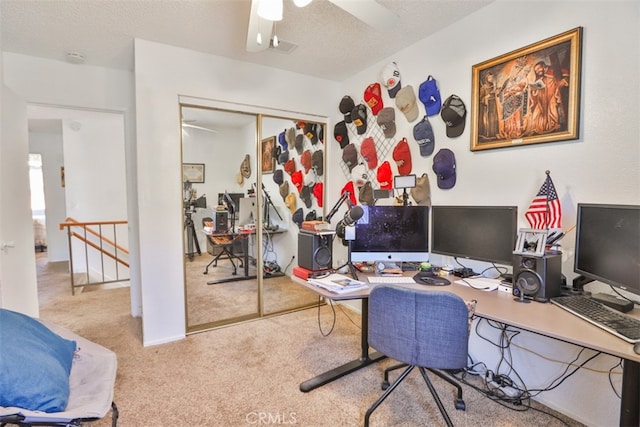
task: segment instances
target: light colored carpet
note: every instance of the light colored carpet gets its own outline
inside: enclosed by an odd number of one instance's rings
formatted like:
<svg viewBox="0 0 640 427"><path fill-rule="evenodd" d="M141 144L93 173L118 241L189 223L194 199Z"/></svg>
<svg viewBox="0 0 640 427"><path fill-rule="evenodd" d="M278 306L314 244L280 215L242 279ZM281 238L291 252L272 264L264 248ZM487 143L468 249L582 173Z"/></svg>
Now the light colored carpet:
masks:
<svg viewBox="0 0 640 427"><path fill-rule="evenodd" d="M146 348L141 346L141 320L130 317L128 288L99 290L71 295L67 277L54 267L49 271L46 262L39 260L38 265L42 317L69 329L116 352L119 365L114 397L120 411L119 426L225 426L278 425L317 426L360 426L368 406L381 394L380 386L383 368L394 362L388 359L307 393L299 392L299 383L359 356L359 315L336 308L335 326L331 306L323 306L191 335L182 341ZM464 386L465 411L454 410L454 389L438 378L433 382L456 426L581 426L570 419L559 420L536 410L514 411L488 399L468 386ZM440 426L444 423L419 374L414 371L372 416L372 426ZM90 424L97 427L110 425L110 418ZM536 404L541 411L547 408Z"/></svg>

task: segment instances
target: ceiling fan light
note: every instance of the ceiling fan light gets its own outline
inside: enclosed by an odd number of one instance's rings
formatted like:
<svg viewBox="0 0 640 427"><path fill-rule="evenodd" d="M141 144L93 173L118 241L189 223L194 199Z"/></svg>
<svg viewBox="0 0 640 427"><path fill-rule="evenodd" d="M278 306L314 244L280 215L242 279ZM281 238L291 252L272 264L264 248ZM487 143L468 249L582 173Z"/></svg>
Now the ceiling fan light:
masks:
<svg viewBox="0 0 640 427"><path fill-rule="evenodd" d="M312 0L293 0L294 5L301 8L306 6L311 3Z"/></svg>
<svg viewBox="0 0 640 427"><path fill-rule="evenodd" d="M257 35L256 39L256 43L259 45L262 45L262 37L260 32L258 32Z"/></svg>
<svg viewBox="0 0 640 427"><path fill-rule="evenodd" d="M279 21L283 19L283 0L259 0L258 8L257 12L260 17L267 20L274 21Z"/></svg>

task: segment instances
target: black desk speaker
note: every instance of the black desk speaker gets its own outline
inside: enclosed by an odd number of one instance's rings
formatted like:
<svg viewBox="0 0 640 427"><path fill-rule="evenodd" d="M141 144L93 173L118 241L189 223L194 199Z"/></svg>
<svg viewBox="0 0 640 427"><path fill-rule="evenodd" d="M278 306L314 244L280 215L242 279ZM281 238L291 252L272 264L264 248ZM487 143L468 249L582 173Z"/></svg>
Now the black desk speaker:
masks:
<svg viewBox="0 0 640 427"><path fill-rule="evenodd" d="M298 265L308 270L315 271L330 269L332 266L332 234L320 235L301 231L298 235Z"/></svg>
<svg viewBox="0 0 640 427"><path fill-rule="evenodd" d="M541 302L546 302L551 298L561 295L562 280L561 267L561 254L555 255L546 255L542 257L537 257L522 255L514 255L513 266L513 295L520 297L522 291L525 298Z"/></svg>

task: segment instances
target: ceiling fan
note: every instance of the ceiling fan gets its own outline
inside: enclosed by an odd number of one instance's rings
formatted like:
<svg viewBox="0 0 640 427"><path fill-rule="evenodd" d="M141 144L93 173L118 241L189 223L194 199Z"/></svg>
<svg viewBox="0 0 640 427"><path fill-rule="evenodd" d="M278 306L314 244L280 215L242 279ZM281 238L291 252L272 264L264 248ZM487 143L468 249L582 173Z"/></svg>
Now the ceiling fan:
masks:
<svg viewBox="0 0 640 427"><path fill-rule="evenodd" d="M398 16L388 9L381 5L375 0L326 0L370 26L380 31L385 31L395 27L399 20ZM280 10L280 17L282 14L282 2L287 0L251 0L251 7L250 11L246 44L246 50L249 52L259 52L267 49L270 47L277 47L277 40L271 40L271 35L273 32L274 20L266 19L260 16L259 11L260 6L267 3L276 5ZM304 7L313 0L292 0L299 7ZM314 0L316 1L326 1L324 0Z"/></svg>

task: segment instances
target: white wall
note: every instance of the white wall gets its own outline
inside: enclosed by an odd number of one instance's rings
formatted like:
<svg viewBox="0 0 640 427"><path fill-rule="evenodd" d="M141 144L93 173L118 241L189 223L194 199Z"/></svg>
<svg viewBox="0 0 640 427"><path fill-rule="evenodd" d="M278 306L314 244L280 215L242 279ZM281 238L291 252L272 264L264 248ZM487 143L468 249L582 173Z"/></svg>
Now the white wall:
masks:
<svg viewBox="0 0 640 427"><path fill-rule="evenodd" d="M432 204L515 205L519 207L520 227L527 227L524 212L544 181L545 170L549 170L562 202L564 229L574 226L577 202L640 204L640 90L637 76L640 71L640 31L640 4L636 2L520 2L498 1L453 25L346 80L341 86L343 94L349 94L358 102L368 84L379 79L380 72L387 62L396 61L401 71L402 84L412 84L415 90L431 74L437 79L443 100L453 93L460 95L469 110L471 103L471 69L473 65L579 26L584 27L580 135L578 140L475 152L469 150L470 114L463 135L454 139L447 138L443 121L438 116L430 119L435 131L436 149L448 148L455 152L458 172L456 186L449 190L438 189L432 167L432 157L422 158L412 136L412 128L418 121L408 124L401 112L397 115L398 135L407 137L411 146L414 173L427 172L431 182ZM609 386L607 375L580 372L555 391L541 394L539 400L589 425L612 425L618 420L619 401ZM515 343L561 362L553 363L514 347L516 368L530 388L544 388L577 353L575 347L524 332ZM476 361L483 360L494 370L499 351L479 339L472 339L471 353ZM570 281L573 277L573 234L563 240L563 272ZM617 362L614 358L602 356L588 365L606 371ZM334 166L332 186L334 196L347 180ZM340 150L332 150L329 164L335 165L340 163ZM454 264L451 258L432 256L432 262ZM395 105L384 90L384 106ZM424 105L419 103L420 116L424 115ZM619 391L619 374L613 379ZM340 120L342 116L334 113L333 120ZM484 331L495 339L497 333Z"/></svg>
<svg viewBox="0 0 640 427"><path fill-rule="evenodd" d="M144 320L143 325L144 345L152 345L182 338L185 333L185 318L182 252L182 226L180 148L179 95L198 97L204 102L235 110L253 112L270 110L276 115L290 117L287 113L298 112L310 115L328 116L334 107L333 101L338 95L337 84L331 82L266 67L261 67L141 40L135 41L138 184L140 219L140 246ZM313 87L317 96L309 96L309 87Z"/></svg>
<svg viewBox="0 0 640 427"><path fill-rule="evenodd" d="M136 174L135 131L133 76L131 72L82 65L81 66L17 54L3 52L3 62L4 84L29 104L41 104L55 106L78 107L91 110L109 110L124 114L126 161L127 203L130 240L130 263L132 312L133 316L141 316L140 281L138 267L138 226ZM35 261L32 257L23 257L13 268L25 266L34 270L32 286L36 286ZM19 197L24 197L28 206L28 190ZM28 172L22 179L28 183ZM7 144L8 139L3 139L3 149ZM25 150L29 142L25 139ZM37 295L33 303L37 306ZM32 242L32 237L26 241Z"/></svg>

